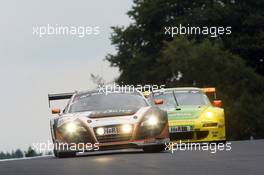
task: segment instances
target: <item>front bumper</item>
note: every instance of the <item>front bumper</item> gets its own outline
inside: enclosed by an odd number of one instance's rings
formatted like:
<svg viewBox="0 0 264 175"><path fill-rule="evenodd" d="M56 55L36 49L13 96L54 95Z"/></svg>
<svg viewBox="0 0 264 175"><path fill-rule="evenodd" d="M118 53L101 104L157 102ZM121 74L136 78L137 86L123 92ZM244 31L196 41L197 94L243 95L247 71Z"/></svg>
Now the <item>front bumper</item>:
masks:
<svg viewBox="0 0 264 175"><path fill-rule="evenodd" d="M184 142L210 142L225 141L226 139L225 131L225 127L224 125L220 125L208 127L204 127L200 125L194 125L192 130L191 131L177 132L172 133L172 132L169 133L170 139L171 141L175 141L175 142L179 141ZM174 126L169 126L172 127Z"/></svg>
<svg viewBox="0 0 264 175"><path fill-rule="evenodd" d="M96 128L98 127L91 128L86 125L80 121L79 123L82 128L82 132L79 132L74 135L67 135L63 130L57 129L55 131L55 137L54 141L56 144L63 143L74 144L85 143L97 144L99 150L119 149L136 148L142 148L146 146L157 145L162 145L169 142L168 125L167 123L158 128L154 130L146 131L144 130L142 133L142 128L139 127L136 122L133 126L133 131L129 134L120 134L112 135L100 136L96 134ZM61 151L66 152L69 150L58 150ZM113 126L118 126L116 125L110 125ZM108 125L104 127L109 127Z"/></svg>
<svg viewBox="0 0 264 175"><path fill-rule="evenodd" d="M124 142L114 142L105 144L99 144L99 150L110 150L121 149L125 149L132 148L139 149L150 146L157 145L165 145L165 143L169 143L170 141L170 139L169 138L159 139L153 138L151 139L139 140Z"/></svg>

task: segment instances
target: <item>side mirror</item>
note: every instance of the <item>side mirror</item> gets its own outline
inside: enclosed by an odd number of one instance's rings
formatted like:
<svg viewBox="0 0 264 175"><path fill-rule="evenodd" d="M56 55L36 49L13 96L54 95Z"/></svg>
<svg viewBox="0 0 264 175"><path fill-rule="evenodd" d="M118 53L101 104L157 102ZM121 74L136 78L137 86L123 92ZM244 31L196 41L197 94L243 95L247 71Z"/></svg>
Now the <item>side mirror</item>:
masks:
<svg viewBox="0 0 264 175"><path fill-rule="evenodd" d="M155 105L160 105L164 103L163 99L155 99L154 101Z"/></svg>
<svg viewBox="0 0 264 175"><path fill-rule="evenodd" d="M221 107L222 105L222 101L220 100L214 100L213 102L213 106L217 107Z"/></svg>
<svg viewBox="0 0 264 175"><path fill-rule="evenodd" d="M58 108L54 108L51 110L52 114L58 114L62 111Z"/></svg>

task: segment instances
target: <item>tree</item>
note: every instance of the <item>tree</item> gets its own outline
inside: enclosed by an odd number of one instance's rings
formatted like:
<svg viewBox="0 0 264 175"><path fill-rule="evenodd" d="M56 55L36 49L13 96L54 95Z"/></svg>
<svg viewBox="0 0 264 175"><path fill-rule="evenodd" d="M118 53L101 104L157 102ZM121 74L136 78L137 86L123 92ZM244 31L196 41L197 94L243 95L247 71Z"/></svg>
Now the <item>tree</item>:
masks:
<svg viewBox="0 0 264 175"><path fill-rule="evenodd" d="M5 159L5 153L4 152L0 152L0 159Z"/></svg>
<svg viewBox="0 0 264 175"><path fill-rule="evenodd" d="M263 30L264 24L264 1L260 0L253 1L239 0L241 1L231 0L225 0L219 1L213 0L209 1L205 0L143 0L134 0L134 6L128 13L129 17L135 21L127 27L113 27L113 33L111 38L112 42L117 48L117 54L110 54L105 58L114 66L118 66L121 73L118 82L125 82L129 79L132 79L134 84L140 81L147 82L156 81L160 81L156 79L152 79L153 75L151 71L143 70L143 68L154 69L157 65L156 60L160 55L160 51L164 45L164 41L171 41L172 39L164 34L164 26L179 26L179 24L194 26L232 26L232 34L227 37L210 38L216 41L223 40L223 46L228 50L238 55L245 60L248 65L257 70L258 73L264 75L264 34ZM192 35L188 38L205 39L199 35ZM141 70L139 73L133 70Z"/></svg>
<svg viewBox="0 0 264 175"><path fill-rule="evenodd" d="M164 84L168 87L181 86L216 86L220 95L224 102L227 119L227 123L229 138L236 139L245 139L252 135L258 138L264 138L262 126L264 120L262 115L264 111L263 100L263 78L264 72L263 68L264 42L264 34L263 30L264 22L264 1L260 0L253 1L239 0L241 1L232 0L212 1L200 0L134 0L134 5L128 13L129 17L135 21L127 27L113 27L113 33L111 37L112 44L116 46L117 54L109 54L105 57L113 66L118 67L121 74L117 81L119 83L138 84ZM179 26L179 24L194 26L232 26L232 34L228 36L223 36L215 38L211 38L207 36L193 35L189 35L184 38L180 37L174 39L164 35L164 26Z"/></svg>
<svg viewBox="0 0 264 175"><path fill-rule="evenodd" d="M23 152L19 149L17 149L14 153L14 157L16 158L20 158L24 157L24 156Z"/></svg>
<svg viewBox="0 0 264 175"><path fill-rule="evenodd" d="M90 74L90 78L92 82L98 86L101 86L105 84L107 82L103 79L104 78L98 75Z"/></svg>
<svg viewBox="0 0 264 175"><path fill-rule="evenodd" d="M26 152L25 150L25 157L31 157L40 156L41 154L42 153L38 153L30 146Z"/></svg>

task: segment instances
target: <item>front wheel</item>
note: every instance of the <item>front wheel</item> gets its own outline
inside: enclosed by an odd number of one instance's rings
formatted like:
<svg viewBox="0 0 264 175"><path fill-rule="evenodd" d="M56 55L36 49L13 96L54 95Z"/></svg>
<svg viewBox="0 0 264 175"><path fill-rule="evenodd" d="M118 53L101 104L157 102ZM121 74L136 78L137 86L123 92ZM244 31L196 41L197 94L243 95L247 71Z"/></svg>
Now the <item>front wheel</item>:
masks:
<svg viewBox="0 0 264 175"><path fill-rule="evenodd" d="M165 145L152 145L154 146L149 146L143 147L143 151L147 153L155 153L164 151L165 147Z"/></svg>

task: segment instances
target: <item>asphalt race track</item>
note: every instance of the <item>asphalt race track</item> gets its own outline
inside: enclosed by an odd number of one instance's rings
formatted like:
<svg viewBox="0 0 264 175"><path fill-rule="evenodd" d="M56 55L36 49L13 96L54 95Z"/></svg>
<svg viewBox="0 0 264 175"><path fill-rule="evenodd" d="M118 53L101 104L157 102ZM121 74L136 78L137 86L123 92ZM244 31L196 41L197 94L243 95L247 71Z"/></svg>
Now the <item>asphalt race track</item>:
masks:
<svg viewBox="0 0 264 175"><path fill-rule="evenodd" d="M260 175L264 173L264 140L256 140L252 141L239 141L231 142L232 150L230 151L223 151L213 154L208 151L177 151L172 154L168 152L160 153L144 153L139 150L128 150L91 154L74 158L68 158L60 159L52 157L34 158L36 159L23 160L1 161L0 164L0 175L64 175L72 175L85 174L89 175L93 174L106 175L116 175L118 174L131 175L129 174L138 175L142 174L147 175L163 174L161 175L176 174L184 175L187 174L202 175L206 174L219 175L227 174L238 175Z"/></svg>

